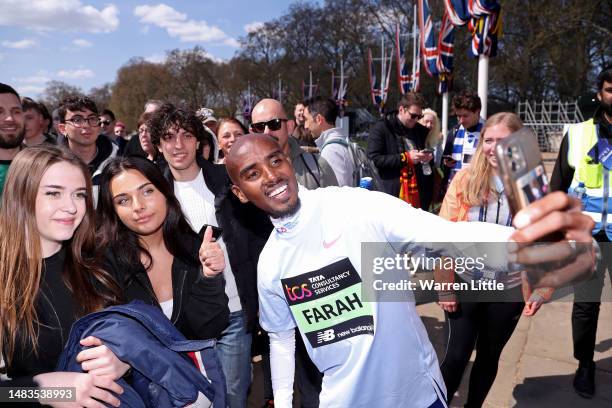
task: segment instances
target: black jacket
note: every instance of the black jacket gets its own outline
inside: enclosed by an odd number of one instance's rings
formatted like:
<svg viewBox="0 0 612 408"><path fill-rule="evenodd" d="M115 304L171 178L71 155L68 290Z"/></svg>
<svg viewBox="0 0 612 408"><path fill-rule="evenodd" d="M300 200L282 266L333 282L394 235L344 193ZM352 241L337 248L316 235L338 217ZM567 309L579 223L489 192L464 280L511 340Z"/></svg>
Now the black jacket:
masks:
<svg viewBox="0 0 612 408"><path fill-rule="evenodd" d="M259 256L273 228L269 217L263 212L250 203L242 204L230 190L231 182L227 173L225 166L211 163L198 156L198 164L202 169L206 185L215 197L215 209L218 226L223 229L222 236L226 246L231 267L234 275L241 304L247 318L247 328L250 332L255 329L258 321L257 266ZM165 167L164 174L174 187L174 179L169 167Z"/></svg>
<svg viewBox="0 0 612 408"><path fill-rule="evenodd" d="M406 139L411 143L414 148L420 150L425 148L425 143L429 130L418 123L411 129L404 126L397 118L397 111L387 115L372 126L368 139L367 154L376 166L383 183L386 193L398 197L400 189L399 177L401 169L404 165L401 161L400 154L408 149ZM421 208L427 210L430 204L433 192L433 175L425 176L422 172L422 164L416 164L417 182L421 204Z"/></svg>
<svg viewBox="0 0 612 408"><path fill-rule="evenodd" d="M172 266L173 311L170 319L174 326L188 339L206 339L217 338L227 326L229 316L228 301L224 291L224 282L221 275L213 278L204 278L197 257L200 241L194 233L193 236L183 236L185 243L194 257L190 260L175 257ZM108 273L114 276L122 290L126 301L139 300L159 307L151 282L144 267L140 262L135 265L127 266L119 263L117 255L110 249L106 249L104 267Z"/></svg>

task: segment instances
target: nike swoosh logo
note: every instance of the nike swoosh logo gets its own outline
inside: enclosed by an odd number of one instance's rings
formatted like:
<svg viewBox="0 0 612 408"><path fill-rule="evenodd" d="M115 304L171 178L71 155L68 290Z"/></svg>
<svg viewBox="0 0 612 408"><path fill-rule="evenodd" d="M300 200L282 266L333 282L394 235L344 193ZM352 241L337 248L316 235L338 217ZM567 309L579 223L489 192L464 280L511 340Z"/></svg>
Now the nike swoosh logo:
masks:
<svg viewBox="0 0 612 408"><path fill-rule="evenodd" d="M333 240L329 242L323 241L323 246L325 249L329 249L331 247L339 240L342 235L342 234L339 235Z"/></svg>

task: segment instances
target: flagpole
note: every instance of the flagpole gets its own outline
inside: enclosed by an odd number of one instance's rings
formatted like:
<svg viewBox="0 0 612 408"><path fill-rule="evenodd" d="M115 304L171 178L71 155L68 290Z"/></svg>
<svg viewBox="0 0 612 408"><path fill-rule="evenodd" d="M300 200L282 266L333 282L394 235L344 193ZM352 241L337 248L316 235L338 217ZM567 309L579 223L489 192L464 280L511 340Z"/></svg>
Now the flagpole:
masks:
<svg viewBox="0 0 612 408"><path fill-rule="evenodd" d="M313 90L312 73L312 69L310 65L309 67L309 90L308 94L309 98L312 98L313 96Z"/></svg>
<svg viewBox="0 0 612 408"><path fill-rule="evenodd" d="M418 14L416 1L413 8L413 28L412 32L413 36L413 58L412 75L415 75L417 66L421 62L417 60L417 47L419 46L418 41L418 27L417 22ZM415 93L418 89L412 89ZM413 83L415 83L413 77L412 79Z"/></svg>
<svg viewBox="0 0 612 408"><path fill-rule="evenodd" d="M449 108L449 96L448 91L442 94L442 129L441 129L444 140L444 143L446 143L446 137L448 129Z"/></svg>
<svg viewBox="0 0 612 408"><path fill-rule="evenodd" d="M338 89L338 100L343 100L344 96L340 97L343 92L344 86L344 80L343 61L343 57L341 57L340 64L340 83ZM340 105L340 116L343 117L344 115L344 105L342 102Z"/></svg>
<svg viewBox="0 0 612 408"><path fill-rule="evenodd" d="M482 106L481 111L481 117L486 120L487 116L487 106L488 84L488 80L489 58L487 55L481 54L479 55L478 72L478 94L480 98Z"/></svg>
<svg viewBox="0 0 612 408"><path fill-rule="evenodd" d="M379 112L382 117L384 111L385 97L385 92L384 88L385 80L385 69L386 55L384 43L384 30L381 34L381 72L380 79L381 77L380 86L380 96L381 100L379 108Z"/></svg>

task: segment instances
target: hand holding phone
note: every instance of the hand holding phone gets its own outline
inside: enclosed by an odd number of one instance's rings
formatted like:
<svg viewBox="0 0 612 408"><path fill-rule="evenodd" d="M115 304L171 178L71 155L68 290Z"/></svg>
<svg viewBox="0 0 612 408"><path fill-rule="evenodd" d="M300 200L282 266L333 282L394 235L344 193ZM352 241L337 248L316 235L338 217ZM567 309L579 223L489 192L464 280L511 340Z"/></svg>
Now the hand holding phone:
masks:
<svg viewBox="0 0 612 408"><path fill-rule="evenodd" d="M541 198L549 192L549 182L543 165L540 151L537 142L537 137L530 128L524 127L497 142L495 151L498 170L501 179L504 185L504 193L508 200L511 211L514 215L533 202Z"/></svg>
<svg viewBox="0 0 612 408"><path fill-rule="evenodd" d="M446 167L452 168L456 165L457 161L454 159L453 159L452 155L442 155L443 161Z"/></svg>
<svg viewBox="0 0 612 408"><path fill-rule="evenodd" d="M497 167L511 211L514 216L513 224L518 228L510 238L514 243L508 259L513 262L512 266L526 273L526 283L530 288L548 286L558 287L564 284L580 279L592 272L593 258L591 254L591 231L593 223L588 216L580 213L580 204L566 194L559 192L549 195L549 183L542 161L535 134L530 128L524 127L497 142L495 149Z"/></svg>

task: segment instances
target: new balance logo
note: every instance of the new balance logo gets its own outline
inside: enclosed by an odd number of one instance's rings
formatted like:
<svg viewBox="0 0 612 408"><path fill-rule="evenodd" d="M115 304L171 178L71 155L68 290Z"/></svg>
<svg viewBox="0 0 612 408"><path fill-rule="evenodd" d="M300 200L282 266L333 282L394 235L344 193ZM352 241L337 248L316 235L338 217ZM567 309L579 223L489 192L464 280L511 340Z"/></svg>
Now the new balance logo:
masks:
<svg viewBox="0 0 612 408"><path fill-rule="evenodd" d="M333 329L329 329L324 331L317 334L317 344L323 343L324 342L328 342L334 339L335 337L334 331Z"/></svg>

